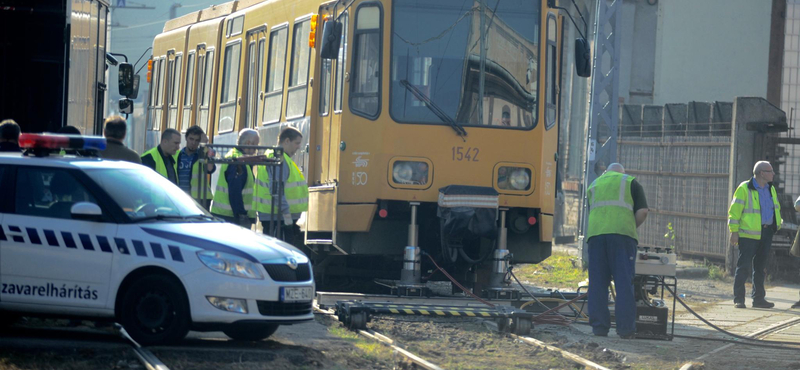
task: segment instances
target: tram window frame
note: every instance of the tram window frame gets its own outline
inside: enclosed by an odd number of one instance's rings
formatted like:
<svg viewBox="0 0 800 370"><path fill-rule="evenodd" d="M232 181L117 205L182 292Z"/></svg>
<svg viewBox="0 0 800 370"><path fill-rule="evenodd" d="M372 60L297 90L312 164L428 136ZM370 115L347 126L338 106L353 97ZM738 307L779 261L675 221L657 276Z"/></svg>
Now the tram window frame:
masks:
<svg viewBox="0 0 800 370"><path fill-rule="evenodd" d="M222 62L222 78L219 94L219 119L217 126L218 133L233 132L236 128L236 116L238 111L237 107L239 74L241 67L242 39L237 39L226 43L224 58ZM232 108L233 111L231 115L232 121L229 128L222 126L223 110ZM234 55L236 58L236 62L232 63ZM232 51L238 46L237 52Z"/></svg>
<svg viewBox="0 0 800 370"><path fill-rule="evenodd" d="M545 124L545 130L550 130L555 126L557 109L557 76L556 72L558 67L557 62L558 57L557 52L557 41L556 43L558 29L555 15L549 13L547 17L547 28L545 50L546 48L546 66L545 64L546 71L545 80L543 88L545 97L545 112L544 116Z"/></svg>
<svg viewBox="0 0 800 370"><path fill-rule="evenodd" d="M154 72L154 77L156 81L155 98L154 100L155 104L153 107L153 125L152 130L160 132L163 119L163 110L164 86L163 86L165 74L164 67L164 62L165 56L160 56L155 63Z"/></svg>
<svg viewBox="0 0 800 370"><path fill-rule="evenodd" d="M353 62L351 66L351 79L348 103L351 112L355 114L371 120L375 120L380 116L382 109L383 52L384 10L382 4L378 2L371 1L359 4L355 12L355 19L353 37ZM368 61L362 60L361 51L359 46L360 38L366 35L372 35L377 33L377 39L378 43L377 48L378 52L377 65L377 93L363 93L357 90L359 87L359 74L361 65ZM359 30L359 22L362 15L361 10L372 7L378 8L378 27L374 28ZM355 107L356 100L364 97L377 99L375 112L368 112Z"/></svg>
<svg viewBox="0 0 800 370"><path fill-rule="evenodd" d="M168 111L168 122L167 124L168 128L178 128L178 110L180 106L181 79L182 74L183 52L177 53L173 61L170 84Z"/></svg>
<svg viewBox="0 0 800 370"><path fill-rule="evenodd" d="M349 32L349 11L345 11L339 16L342 23L342 34L340 44L339 54L337 58L337 63L336 70L334 74L335 89L333 106L334 114L339 114L343 111L344 80L344 75L346 70L347 56L347 43Z"/></svg>
<svg viewBox="0 0 800 370"><path fill-rule="evenodd" d="M197 120L198 124L205 132L210 134L208 128L212 118L210 113L211 97L213 90L214 60L215 54L215 48L211 47L206 49L205 54L201 57L204 59L203 84L197 87L201 89L201 95L198 99L198 107ZM202 114L202 110L206 110L207 112L205 120L201 120Z"/></svg>
<svg viewBox="0 0 800 370"><path fill-rule="evenodd" d="M308 101L308 84L310 77L310 65L312 51L308 41L310 32L311 14L295 19L292 29L292 49L288 77L288 82L286 90L286 120L304 117L306 113L306 108ZM304 73L306 78L301 78ZM304 64L302 58L306 58ZM296 103L292 100L297 99ZM305 55L302 54L305 49ZM302 104L293 104L302 102Z"/></svg>
<svg viewBox="0 0 800 370"><path fill-rule="evenodd" d="M261 121L262 125L280 122L283 110L283 99L284 85L286 82L285 76L289 26L288 22L286 22L275 26L270 29L269 38L269 46L267 49L267 67L265 76L263 105ZM270 120L266 119L268 113L272 113L272 109L267 110L267 103L269 99L274 97L279 97L279 99L273 99L279 101L277 107L273 107L277 112L277 117L270 117ZM276 49L276 54L273 61L273 48L281 45L280 35L280 31L284 31L283 38L283 56L279 57ZM275 65L282 61L280 73L274 72ZM275 78L281 78L281 82L278 84L273 83ZM272 85L276 85L276 89L272 90L268 90ZM272 39L275 35L275 40Z"/></svg>
<svg viewBox="0 0 800 370"><path fill-rule="evenodd" d="M262 76L264 71L264 67L266 43L266 25L254 29L248 30L247 42L248 53L245 61L248 75L245 88L245 95L247 98L245 114L245 122L244 127L249 128L253 128L257 127L260 120L259 114L259 96L262 91Z"/></svg>
<svg viewBox="0 0 800 370"><path fill-rule="evenodd" d="M228 19L226 30L226 37L228 38L236 36L242 34L243 30L244 22L244 14L233 18Z"/></svg>
<svg viewBox="0 0 800 370"><path fill-rule="evenodd" d="M158 58L153 58L153 70L152 70L150 86L149 109L150 120L148 130L156 130L160 129L156 127L155 115L157 107L158 87Z"/></svg>
<svg viewBox="0 0 800 370"><path fill-rule="evenodd" d="M194 102L196 73L196 63L197 55L195 51L191 50L187 56L186 81L184 85L184 95L182 103L182 113L181 132L185 132L188 128L191 121L191 115Z"/></svg>

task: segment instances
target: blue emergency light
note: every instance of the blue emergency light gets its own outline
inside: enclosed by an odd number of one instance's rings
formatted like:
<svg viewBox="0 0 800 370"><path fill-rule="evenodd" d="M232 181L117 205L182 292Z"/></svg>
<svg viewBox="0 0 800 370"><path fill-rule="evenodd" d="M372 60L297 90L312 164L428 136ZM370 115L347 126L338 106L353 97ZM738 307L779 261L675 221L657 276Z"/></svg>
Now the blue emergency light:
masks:
<svg viewBox="0 0 800 370"><path fill-rule="evenodd" d="M94 150L101 151L106 149L107 144L105 137L93 136L69 135L35 134L21 134L19 138L19 144L21 148L30 149L58 149L81 150Z"/></svg>

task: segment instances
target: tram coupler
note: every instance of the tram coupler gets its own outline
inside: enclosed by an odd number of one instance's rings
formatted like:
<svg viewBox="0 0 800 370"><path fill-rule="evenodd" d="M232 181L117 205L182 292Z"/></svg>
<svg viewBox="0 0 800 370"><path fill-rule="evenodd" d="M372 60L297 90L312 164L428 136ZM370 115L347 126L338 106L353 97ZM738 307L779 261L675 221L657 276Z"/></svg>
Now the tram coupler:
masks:
<svg viewBox="0 0 800 370"><path fill-rule="evenodd" d="M417 208L420 203L416 202L411 202L411 220L409 225L408 240L408 246L405 248L404 253L400 282L394 287L392 287L392 294L400 296L429 296L429 289L421 281L421 250L417 245L418 239Z"/></svg>
<svg viewBox="0 0 800 370"><path fill-rule="evenodd" d="M507 247L507 228L505 224L507 209L501 209L500 218L500 225L497 248L493 253L492 266L492 271L486 288L483 295L490 299L501 299L516 300L521 298L521 293L517 290L510 287L510 280L508 276L508 270L509 262L512 256Z"/></svg>

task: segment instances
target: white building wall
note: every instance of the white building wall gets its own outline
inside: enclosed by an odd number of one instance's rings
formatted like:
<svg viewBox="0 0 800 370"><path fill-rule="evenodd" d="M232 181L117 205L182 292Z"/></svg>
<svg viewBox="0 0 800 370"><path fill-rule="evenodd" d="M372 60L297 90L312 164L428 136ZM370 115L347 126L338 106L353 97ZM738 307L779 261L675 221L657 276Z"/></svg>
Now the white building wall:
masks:
<svg viewBox="0 0 800 370"><path fill-rule="evenodd" d="M771 0L659 0L658 28L656 42L654 103L659 104L694 101L732 101L735 96L754 96L766 98L771 14Z"/></svg>

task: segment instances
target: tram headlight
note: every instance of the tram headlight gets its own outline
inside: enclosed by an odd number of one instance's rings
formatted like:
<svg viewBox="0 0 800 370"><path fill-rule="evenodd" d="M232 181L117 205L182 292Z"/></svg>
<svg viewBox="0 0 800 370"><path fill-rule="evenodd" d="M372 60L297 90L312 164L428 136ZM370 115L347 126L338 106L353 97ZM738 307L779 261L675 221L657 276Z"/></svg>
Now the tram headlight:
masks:
<svg viewBox="0 0 800 370"><path fill-rule="evenodd" d="M531 183L531 170L527 168L513 167L500 167L498 171L498 179L497 184L500 189L519 191L525 191L530 189Z"/></svg>
<svg viewBox="0 0 800 370"><path fill-rule="evenodd" d="M392 174L392 179L396 184L413 185L425 185L428 183L429 173L429 167L427 163L414 161L397 161L393 163Z"/></svg>

